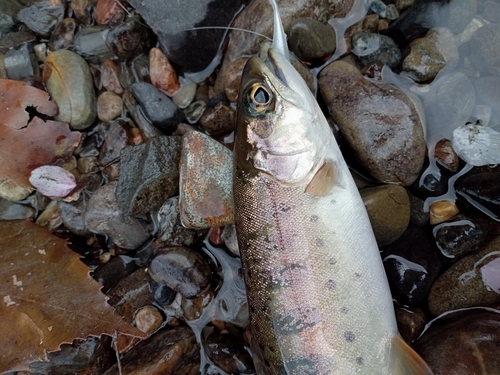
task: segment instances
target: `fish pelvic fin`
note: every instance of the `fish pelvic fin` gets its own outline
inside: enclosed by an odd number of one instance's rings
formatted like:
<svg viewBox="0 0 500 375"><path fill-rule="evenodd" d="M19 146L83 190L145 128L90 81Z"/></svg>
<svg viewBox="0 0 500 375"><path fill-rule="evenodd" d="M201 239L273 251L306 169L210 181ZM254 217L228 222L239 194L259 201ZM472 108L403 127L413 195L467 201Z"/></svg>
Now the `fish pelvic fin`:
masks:
<svg viewBox="0 0 500 375"><path fill-rule="evenodd" d="M433 375L432 371L421 357L399 336L395 336L392 340L392 346L390 368L389 374L394 375Z"/></svg>

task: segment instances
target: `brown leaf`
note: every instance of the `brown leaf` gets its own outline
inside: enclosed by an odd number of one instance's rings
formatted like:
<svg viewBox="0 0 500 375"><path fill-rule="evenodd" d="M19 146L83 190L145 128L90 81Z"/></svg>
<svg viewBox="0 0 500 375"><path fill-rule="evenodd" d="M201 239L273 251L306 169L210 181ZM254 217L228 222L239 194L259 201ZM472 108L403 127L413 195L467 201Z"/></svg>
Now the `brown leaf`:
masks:
<svg viewBox="0 0 500 375"><path fill-rule="evenodd" d="M69 155L78 144L81 136L80 132L72 132L66 123L48 120L45 122L37 116L28 124L30 114L26 111L26 107L34 107L38 113L50 116L57 114L57 105L49 100L49 94L19 81L0 79L0 161L0 177L14 182L18 185L25 188L33 188L28 181L31 171L36 168L43 165L53 165L57 160Z"/></svg>
<svg viewBox="0 0 500 375"><path fill-rule="evenodd" d="M90 335L113 334L117 332L139 337L145 337L144 333L124 322L107 302L105 295L100 292L101 285L89 276L89 268L80 261L79 256L67 247L65 241L53 235L46 229L31 222L30 221L0 221L0 309L0 345L2 349L0 356L0 373L7 371L27 371L29 363L38 360L46 360L46 351L56 351L61 343L70 343L76 338L85 338Z"/></svg>

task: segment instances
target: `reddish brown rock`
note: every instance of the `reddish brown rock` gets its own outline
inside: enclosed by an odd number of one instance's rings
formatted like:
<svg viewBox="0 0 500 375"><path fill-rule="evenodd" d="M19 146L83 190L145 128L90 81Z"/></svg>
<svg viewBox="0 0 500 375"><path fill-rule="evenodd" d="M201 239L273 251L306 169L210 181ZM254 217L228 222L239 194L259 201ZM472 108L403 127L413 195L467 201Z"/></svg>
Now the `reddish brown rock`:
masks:
<svg viewBox="0 0 500 375"><path fill-rule="evenodd" d="M105 60L102 65L101 77L102 85L106 90L113 92L118 95L122 95L124 91L119 79L119 73L120 69L117 63L111 60Z"/></svg>
<svg viewBox="0 0 500 375"><path fill-rule="evenodd" d="M437 163L453 173L457 172L459 167L459 159L450 141L446 139L442 139L436 143L434 152L434 156L436 159Z"/></svg>
<svg viewBox="0 0 500 375"><path fill-rule="evenodd" d="M159 48L152 48L149 55L150 75L151 83L157 88L165 92L167 95L174 95L179 88L179 82L177 74L166 56L163 54Z"/></svg>
<svg viewBox="0 0 500 375"><path fill-rule="evenodd" d="M96 21L97 25L103 25L107 24L116 25L120 23L123 19L125 15L123 1L109 0L98 0L97 3L94 14Z"/></svg>

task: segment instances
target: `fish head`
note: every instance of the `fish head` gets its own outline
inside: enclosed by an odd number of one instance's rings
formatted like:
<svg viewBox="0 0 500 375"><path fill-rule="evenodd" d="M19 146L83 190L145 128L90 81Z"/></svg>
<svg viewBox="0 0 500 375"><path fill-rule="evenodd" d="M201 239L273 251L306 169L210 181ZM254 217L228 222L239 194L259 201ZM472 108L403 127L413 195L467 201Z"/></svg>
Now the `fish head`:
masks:
<svg viewBox="0 0 500 375"><path fill-rule="evenodd" d="M240 89L237 120L235 155L236 167L243 171L256 173L260 171L285 184L305 183L323 161L325 150L332 137L330 129L313 95L304 80L289 61L278 50L264 45L259 56L251 57L244 68Z"/></svg>

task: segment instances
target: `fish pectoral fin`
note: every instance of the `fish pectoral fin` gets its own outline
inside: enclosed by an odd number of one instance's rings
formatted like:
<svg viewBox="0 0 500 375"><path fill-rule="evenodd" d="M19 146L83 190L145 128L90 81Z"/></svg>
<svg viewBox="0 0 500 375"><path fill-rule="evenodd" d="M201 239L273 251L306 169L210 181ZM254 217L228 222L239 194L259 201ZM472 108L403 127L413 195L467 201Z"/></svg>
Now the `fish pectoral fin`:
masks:
<svg viewBox="0 0 500 375"><path fill-rule="evenodd" d="M336 164L331 160L326 160L322 167L320 167L309 183L306 187L305 192L313 196L320 197L326 196L333 188L338 182L339 176L339 172Z"/></svg>
<svg viewBox="0 0 500 375"><path fill-rule="evenodd" d="M433 373L423 359L399 336L395 336L392 340L391 362L389 374L394 375L433 375Z"/></svg>

